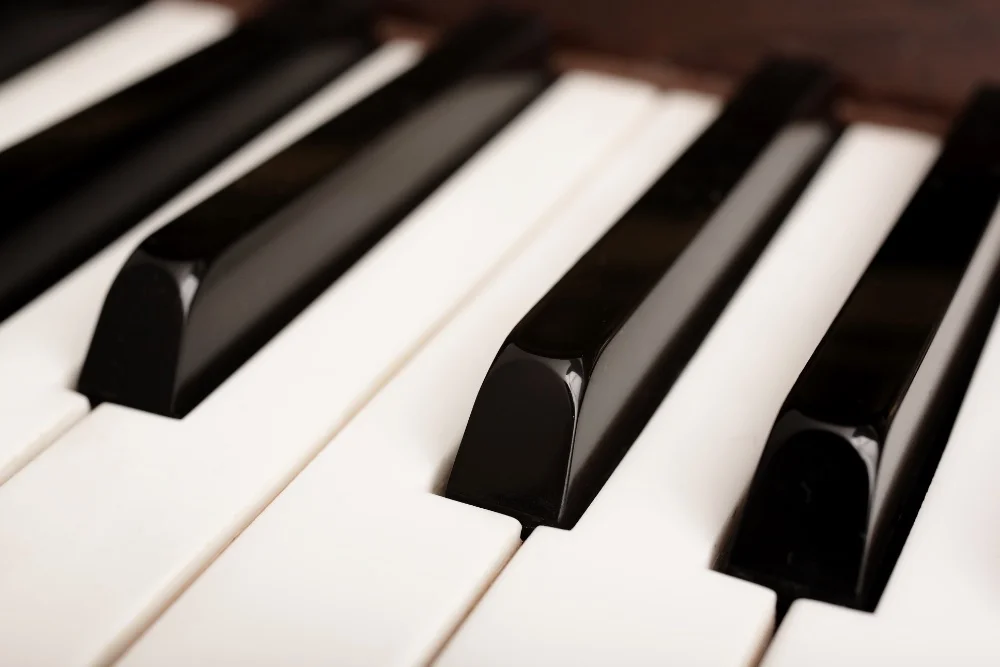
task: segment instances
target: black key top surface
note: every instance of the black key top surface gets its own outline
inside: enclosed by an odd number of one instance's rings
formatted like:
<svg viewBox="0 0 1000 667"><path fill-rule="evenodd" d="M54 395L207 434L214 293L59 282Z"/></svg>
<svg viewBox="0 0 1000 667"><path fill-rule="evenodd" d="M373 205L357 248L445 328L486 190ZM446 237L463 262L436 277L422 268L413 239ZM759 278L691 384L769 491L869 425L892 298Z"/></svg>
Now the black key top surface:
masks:
<svg viewBox="0 0 1000 667"><path fill-rule="evenodd" d="M771 61L757 70L708 129L586 255L536 305L507 337L479 392L448 483L447 497L515 516L528 528L540 524L570 528L582 513L688 361L827 150L837 131L828 115L835 80L824 67L797 61Z"/></svg>
<svg viewBox="0 0 1000 667"><path fill-rule="evenodd" d="M147 239L130 259L109 291L79 383L79 390L94 401L111 401L170 416L183 416L359 258L548 86L553 77L545 67L547 39L541 25L531 20L493 13L458 29L416 67Z"/></svg>
<svg viewBox="0 0 1000 667"><path fill-rule="evenodd" d="M0 83L120 17L140 4L140 0L23 0L6 4L0 8Z"/></svg>
<svg viewBox="0 0 1000 667"><path fill-rule="evenodd" d="M1000 277L995 268L980 292L968 295L962 304L953 298L1000 198L1000 89L983 91L972 100L954 126L940 156L856 286L790 392L774 424L729 547L720 566L723 571L776 588L784 604L798 597L809 597L853 607L873 609L905 539L944 446L1000 301ZM926 356L932 342L950 351L935 361ZM940 327L950 306L950 315L958 326Z"/></svg>
<svg viewBox="0 0 1000 667"><path fill-rule="evenodd" d="M259 19L221 41L50 128L0 153L0 207L5 213L0 233L0 318L8 316L153 211L173 195L368 53L375 44L367 34L341 37L337 18L330 19L329 30L320 30L308 22L297 27L284 13ZM343 18L353 27L354 12Z"/></svg>

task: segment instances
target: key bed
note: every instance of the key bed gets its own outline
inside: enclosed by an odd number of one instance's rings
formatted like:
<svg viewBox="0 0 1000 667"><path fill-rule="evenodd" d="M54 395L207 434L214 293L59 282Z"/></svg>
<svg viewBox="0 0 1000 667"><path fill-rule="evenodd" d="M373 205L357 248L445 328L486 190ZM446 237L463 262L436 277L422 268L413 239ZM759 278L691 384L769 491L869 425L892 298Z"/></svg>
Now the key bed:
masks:
<svg viewBox="0 0 1000 667"><path fill-rule="evenodd" d="M556 6L456 13L460 3L423 1L399 8L438 21L436 35L383 27L384 9L349 0L238 3L241 10L203 1L92 2L99 27L52 13L67 38L24 41L32 55L0 87L0 195L7 221L0 254L44 267L16 274L6 261L10 297L0 330L0 663L49 665L308 664L372 665L695 664L728 666L916 662L958 657L973 665L1000 658L990 624L996 614L993 501L994 362L1000 232L990 73L973 57L946 82L932 73L918 93L911 77L927 54L898 63L859 26L796 18L807 48L788 51L771 27L739 48L721 48L711 68L638 71L602 57L565 58L561 47L580 30L623 53L697 54L716 28L698 23L706 6L662 24L677 9L622 3L619 17L596 26L598 0L582 1L576 22ZM806 416L813 439L778 473L789 414ZM876 57L869 70L827 37L840 24ZM560 377L521 371L516 382L495 379L532 355ZM912 22L909 26L937 50L955 28ZM846 452L865 470L855 488L829 455ZM993 27L989 15L958 1L953 11ZM622 44L621 22L641 16L633 45ZM858 412L881 386L879 409ZM659 21L665 41L651 41L648 25ZM148 181L155 197L124 184ZM906 271L883 270L902 257Z"/></svg>

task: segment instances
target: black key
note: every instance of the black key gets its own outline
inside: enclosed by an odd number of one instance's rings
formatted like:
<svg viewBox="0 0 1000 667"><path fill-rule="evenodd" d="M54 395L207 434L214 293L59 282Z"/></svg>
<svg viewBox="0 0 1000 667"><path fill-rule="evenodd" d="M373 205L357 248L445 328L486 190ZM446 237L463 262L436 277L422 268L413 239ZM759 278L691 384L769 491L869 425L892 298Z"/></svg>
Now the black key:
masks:
<svg viewBox="0 0 1000 667"><path fill-rule="evenodd" d="M838 130L829 116L835 80L825 68L811 63L779 60L766 63L751 76L713 124L516 326L498 353L476 399L447 487L447 497L517 517L528 530L539 524L568 528L573 526L670 388L826 153Z"/></svg>
<svg viewBox="0 0 1000 667"><path fill-rule="evenodd" d="M140 4L140 0L21 0L0 6L0 82L5 80L120 17Z"/></svg>
<svg viewBox="0 0 1000 667"><path fill-rule="evenodd" d="M332 39L344 34L373 46L363 10L347 7L318 21L305 14L312 0L295 0L245 25L234 34L100 102L0 153L0 203L6 211L29 212L38 206L43 193L50 196L59 189L77 186L81 174L94 171L124 154L126 150L204 106L214 105L221 85L236 91L241 80L261 75L269 76L269 69L292 65L301 59L307 66L298 66L304 74L310 74L313 67L322 72L327 60L335 60L332 77L344 69L343 58L331 59L328 53L343 48L339 40L332 44ZM296 42L317 42L302 49ZM318 78L321 86L328 78ZM319 64L310 68L312 59ZM351 48L359 46L347 40Z"/></svg>
<svg viewBox="0 0 1000 667"><path fill-rule="evenodd" d="M357 260L550 84L553 76L545 66L548 39L538 22L518 17L491 13L457 29L416 67L147 239L127 262L109 292L79 381L79 390L95 402L110 401L169 416L183 416Z"/></svg>
<svg viewBox="0 0 1000 667"><path fill-rule="evenodd" d="M322 87L372 49L375 43L366 30L359 30L356 10L326 17L325 21L297 19L298 13L290 10L263 17L223 40L48 129L0 153L0 207L5 219L0 231L0 318L6 317L156 209L177 192Z"/></svg>
<svg viewBox="0 0 1000 667"><path fill-rule="evenodd" d="M1000 198L1000 88L977 93L952 129L944 150L851 294L789 394L773 426L720 570L776 589L783 609L795 598L806 597L857 608L873 609L902 547L944 447L1000 301L1000 272L996 266L966 270Z"/></svg>

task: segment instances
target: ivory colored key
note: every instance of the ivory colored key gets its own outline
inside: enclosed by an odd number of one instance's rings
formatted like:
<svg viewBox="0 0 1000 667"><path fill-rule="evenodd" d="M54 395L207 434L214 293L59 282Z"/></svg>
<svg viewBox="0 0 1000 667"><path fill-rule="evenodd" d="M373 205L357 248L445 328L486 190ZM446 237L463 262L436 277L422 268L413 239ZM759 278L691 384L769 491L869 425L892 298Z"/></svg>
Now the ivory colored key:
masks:
<svg viewBox="0 0 1000 667"><path fill-rule="evenodd" d="M715 100L679 92L659 97L646 121L561 208L557 216L389 382L136 644L122 661L123 665L240 664L255 660L282 664L422 665L434 654L519 542L517 521L429 494L439 492L468 417L477 388L506 332L716 115ZM318 623L285 622L300 617L304 608Z"/></svg>
<svg viewBox="0 0 1000 667"><path fill-rule="evenodd" d="M68 429L88 412L90 406L86 398L72 391L53 389L49 391L36 393L28 392L26 396L8 400L0 410L0 485L5 482L25 465L45 447Z"/></svg>
<svg viewBox="0 0 1000 667"><path fill-rule="evenodd" d="M254 527L281 541L288 556L280 561L289 567L276 571L267 558L275 554L269 550L241 550L207 578L196 579L197 589L181 596L177 613L172 608L116 663L119 667L194 665L269 665L379 667L427 664L520 543L517 521L428 494L385 493L378 496L324 493L306 508L300 504L283 505L255 520ZM262 573L275 579L256 579Z"/></svg>
<svg viewBox="0 0 1000 667"><path fill-rule="evenodd" d="M584 667L607 665L684 665L712 667L754 667L773 630L773 592L708 570L685 570L644 559L612 542L600 546L577 540L574 532L542 527L535 530L483 597L434 663L435 667L504 667L510 665L572 665Z"/></svg>
<svg viewBox="0 0 1000 667"><path fill-rule="evenodd" d="M567 664L587 664L591 653L608 662L612 646L627 651L630 664L697 664L702 654L706 665L752 665L766 643L774 618L775 596L766 589L732 578L716 579L709 570L727 522L752 472L770 421L804 363L933 158L936 142L925 135L861 125L846 131L663 404L580 522L563 536L550 529L536 529L443 652L440 666L522 662L560 647L568 651ZM604 605L623 579L631 581L627 601ZM534 542L542 533L567 545L561 550ZM670 626L662 618L684 631L664 638ZM668 572L677 583L655 584ZM552 595L537 594L551 589L550 579L559 583Z"/></svg>
<svg viewBox="0 0 1000 667"><path fill-rule="evenodd" d="M70 666L114 659L289 482L386 380L492 276L496 267L540 231L586 176L598 168L649 108L649 91L594 75L570 74L556 84L303 313L182 421L104 403L0 488L0 543L7 545L0 570L0 663L42 662Z"/></svg>
<svg viewBox="0 0 1000 667"><path fill-rule="evenodd" d="M217 3L194 0L154 0L0 85L0 150L87 107L222 38L236 26L236 14Z"/></svg>
<svg viewBox="0 0 1000 667"><path fill-rule="evenodd" d="M1000 642L997 638L996 616L983 616L981 611L949 607L946 615L923 617L873 614L805 599L795 602L782 622L761 663L761 667L840 667L844 665L879 666L937 667L941 665L960 665L964 667L989 667L1000 664Z"/></svg>
<svg viewBox="0 0 1000 667"><path fill-rule="evenodd" d="M89 410L86 398L71 389L84 359L103 299L119 268L143 237L202 201L412 65L419 58L420 50L413 42L400 41L389 43L343 76L337 79L292 113L213 170L68 277L0 325L0 366L6 371L0 379L0 396L6 418L0 418L0 485Z"/></svg>

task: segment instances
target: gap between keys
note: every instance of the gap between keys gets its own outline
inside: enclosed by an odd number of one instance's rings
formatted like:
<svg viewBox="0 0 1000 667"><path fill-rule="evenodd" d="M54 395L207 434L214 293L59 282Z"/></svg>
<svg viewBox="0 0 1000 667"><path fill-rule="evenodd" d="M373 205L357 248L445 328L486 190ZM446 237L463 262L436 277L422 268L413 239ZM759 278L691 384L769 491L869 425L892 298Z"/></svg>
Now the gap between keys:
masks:
<svg viewBox="0 0 1000 667"><path fill-rule="evenodd" d="M800 665L884 664L928 665L955 664L974 666L1000 663L1000 646L995 629L1000 610L1000 585L996 565L1000 551L997 473L1000 457L996 446L1000 425L996 409L996 387L1000 385L1000 327L994 324L948 442L908 538L874 613L862 612L805 599L793 603L763 662L764 667L788 667ZM1000 216L996 212L970 270L970 277L981 279L1000 255ZM961 288L977 290L975 278Z"/></svg>
<svg viewBox="0 0 1000 667"><path fill-rule="evenodd" d="M83 360L107 290L123 262L144 237L221 189L359 99L413 65L422 51L414 42L398 41L389 43L327 86L296 110L224 162L44 294L0 325L0 367L5 368L5 379L0 381L0 485L88 412L89 405L85 398L71 389Z"/></svg>
<svg viewBox="0 0 1000 667"><path fill-rule="evenodd" d="M126 656L121 664L242 663L249 662L311 664L329 655L348 665L423 664L434 654L473 601L519 544L517 521L431 495L441 489L478 386L506 332L639 195L664 166L695 137L716 112L715 102L695 95L666 94L630 140L563 209L547 228L402 369L208 570ZM306 614L322 623L284 622Z"/></svg>
<svg viewBox="0 0 1000 667"><path fill-rule="evenodd" d="M632 663L730 665L755 665L774 622L773 592L709 571L731 515L752 474L770 422L798 374L932 160L938 144L927 136L865 125L849 128L673 389L579 523L569 533L547 537L546 543L517 554L460 628L437 664L444 666L530 664L538 656L558 656L568 664L595 665L621 661L621 647L633 647ZM676 620L685 631L678 636L645 619L645 610ZM591 604L589 596L615 589L614 582L621 579L622 596L605 606ZM560 595L537 599L524 592L547 587L555 580ZM640 593L644 574L650 584ZM705 606L700 594L715 602ZM648 606L629 606L642 599Z"/></svg>
<svg viewBox="0 0 1000 667"><path fill-rule="evenodd" d="M515 263L406 367L235 542L124 657L123 664L173 664L186 661L290 660L298 663L333 654L353 664L421 664L429 659L519 545L517 523L427 494L440 489L480 378L517 311L494 323L488 316L519 264ZM707 571L716 539L703 544L690 539L677 576L662 571L671 560L661 549L642 554L642 543L603 533L539 529L503 572L442 658L444 665L489 664L489 655L505 664L531 664L531 660L567 656L556 651L578 641L573 665L622 658L621 647L633 647L635 659L700 657L708 664L753 664L760 655L772 625L774 596L768 591ZM812 317L831 319L852 285L850 274L831 287L827 280L841 270L860 272L935 150L933 142L921 136L863 127L854 129L795 221L742 299L704 356L715 361L696 362L702 375L738 351L726 337L749 328L766 338L783 312L802 312L802 329L786 335L799 349L800 364L822 332L822 323L810 324ZM800 269L799 252L812 258L825 249L831 253L797 293L787 275ZM641 622L633 603L656 618L676 620L678 631L666 635L658 623ZM862 238L841 236L841 218L874 227ZM583 197L566 211L569 220L595 210L591 198ZM768 359L738 362L739 372L752 376ZM684 536L683 516L667 516L673 538ZM830 302L809 305L809 293L825 285ZM765 294L779 285L791 302L772 301ZM529 250L536 262L553 251L540 243ZM715 515L714 530L723 532L727 513ZM660 438L644 437L644 448L660 449ZM904 174L892 173L896 161L912 165ZM594 199L608 192L598 185L587 189ZM692 461L681 461L680 475L691 471ZM498 339L474 345L488 331ZM593 595L615 603L594 606ZM697 465L722 465L708 456ZM796 373L794 358L783 375ZM439 382L462 373L462 381ZM743 446L741 439L718 447ZM768 316L751 315L763 306ZM643 136L636 144L656 144Z"/></svg>
<svg viewBox="0 0 1000 667"><path fill-rule="evenodd" d="M254 358L180 422L108 405L102 405L0 489L0 542L17 546L5 552L0 573L0 615L5 634L0 646L4 661L43 660L65 665L108 661L116 657L185 585L259 512L364 402L494 269L533 236L581 179L598 167L647 110L653 94L647 88L580 73L564 78ZM43 599L33 593L41 587L52 592Z"/></svg>
<svg viewBox="0 0 1000 667"><path fill-rule="evenodd" d="M0 150L69 116L227 35L236 25L235 13L216 3L193 0L154 0L4 82L0 89Z"/></svg>

